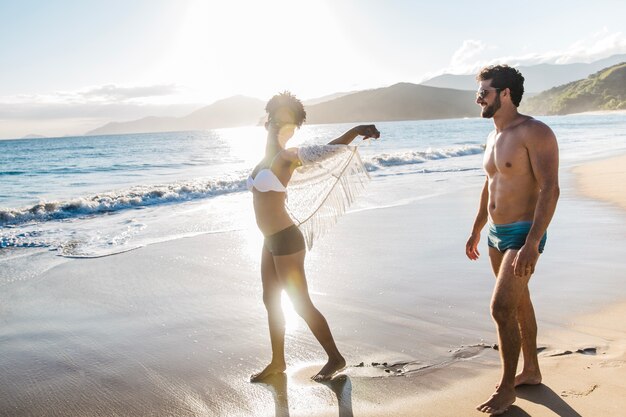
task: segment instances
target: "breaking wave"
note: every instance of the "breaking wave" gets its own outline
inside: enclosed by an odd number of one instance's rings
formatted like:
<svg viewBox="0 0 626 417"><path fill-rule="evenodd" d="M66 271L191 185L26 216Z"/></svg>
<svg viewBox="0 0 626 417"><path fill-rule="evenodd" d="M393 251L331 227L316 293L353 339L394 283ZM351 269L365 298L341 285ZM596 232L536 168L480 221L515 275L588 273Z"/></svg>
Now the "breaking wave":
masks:
<svg viewBox="0 0 626 417"><path fill-rule="evenodd" d="M397 153L376 155L365 162L366 167L370 172L378 170L382 168L424 163L428 161L444 159L479 154L485 151L484 145L479 145L473 144L471 145L465 145L458 147L439 149L429 149L425 151L409 151Z"/></svg>
<svg viewBox="0 0 626 417"><path fill-rule="evenodd" d="M205 180L195 180L184 182L176 182L171 184L136 186L129 189L109 192L62 201L43 201L27 208L0 208L0 227L10 227L24 224L93 216L131 209L164 204L172 204L245 191L247 173L236 173L217 179ZM462 145L453 148L431 149L424 151L411 151L395 153L384 153L363 159L367 170L371 172L390 167L423 163L429 161L478 154L484 151L484 145Z"/></svg>
<svg viewBox="0 0 626 417"><path fill-rule="evenodd" d="M12 226L34 222L41 222L109 213L127 209L144 207L162 204L169 204L216 196L245 190L245 177L218 180L198 181L160 185L138 186L125 190L105 193L63 201L40 202L31 207L18 209L0 209L0 226Z"/></svg>

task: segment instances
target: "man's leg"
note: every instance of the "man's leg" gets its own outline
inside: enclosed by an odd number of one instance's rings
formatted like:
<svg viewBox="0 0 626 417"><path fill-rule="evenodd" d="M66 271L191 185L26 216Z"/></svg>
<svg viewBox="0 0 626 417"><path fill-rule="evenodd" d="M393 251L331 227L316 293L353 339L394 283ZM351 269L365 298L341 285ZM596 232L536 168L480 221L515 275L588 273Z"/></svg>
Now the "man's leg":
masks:
<svg viewBox="0 0 626 417"><path fill-rule="evenodd" d="M542 380L538 362L536 341L537 337L537 326L533 306L530 297L528 286L527 285L520 301L520 305L518 309L518 322L521 334L521 348L524 359L524 364L522 372L515 377L515 386L527 384L530 385L540 384ZM504 254L490 246L489 251L490 259L495 278L497 279Z"/></svg>
<svg viewBox="0 0 626 417"><path fill-rule="evenodd" d="M502 377L493 395L484 403L476 407L480 411L495 415L504 413L515 400L515 375L521 347L521 338L517 315L521 300L530 276L515 277L512 264L517 252L516 250L508 250L503 257L499 268L491 303L491 312L497 328L499 343L499 348L503 369Z"/></svg>
<svg viewBox="0 0 626 417"><path fill-rule="evenodd" d="M500 268L504 255L505 254L492 247L489 247L489 256L492 268L494 274L494 278L498 279L498 276Z"/></svg>
<svg viewBox="0 0 626 417"><path fill-rule="evenodd" d="M540 384L542 380L537 355L537 325L533 306L530 297L528 286L526 286L521 298L518 310L518 322L521 335L521 345L524 361L522 372L515 377L515 386L527 384L532 385Z"/></svg>

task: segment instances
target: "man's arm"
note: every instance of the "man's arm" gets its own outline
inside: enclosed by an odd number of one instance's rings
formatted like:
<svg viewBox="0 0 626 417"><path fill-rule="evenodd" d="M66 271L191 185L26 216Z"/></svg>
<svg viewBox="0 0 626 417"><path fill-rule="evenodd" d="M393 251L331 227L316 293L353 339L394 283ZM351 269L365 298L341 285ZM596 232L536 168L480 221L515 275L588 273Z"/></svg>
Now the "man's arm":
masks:
<svg viewBox="0 0 626 417"><path fill-rule="evenodd" d="M559 156L558 144L555 135L549 127L542 123L533 127L527 148L532 169L539 188L539 193L534 214L533 223L528 235L524 246L520 249L514 262L514 273L520 276L526 274L528 268L533 274L539 253L538 249L540 241L546 231L555 211L560 192L558 180Z"/></svg>
<svg viewBox="0 0 626 417"><path fill-rule="evenodd" d="M328 143L330 145L341 145L339 144L347 145L351 143L357 136L363 136L363 139L374 138L378 139L380 136L380 132L376 129L375 125L360 125L350 129L341 136Z"/></svg>
<svg viewBox="0 0 626 417"><path fill-rule="evenodd" d="M478 244L480 240L480 234L488 219L488 212L487 207L489 195L488 194L488 179L486 179L481 193L478 212L475 219L470 237L466 244L466 254L469 259L476 260L479 258L480 254L478 250Z"/></svg>

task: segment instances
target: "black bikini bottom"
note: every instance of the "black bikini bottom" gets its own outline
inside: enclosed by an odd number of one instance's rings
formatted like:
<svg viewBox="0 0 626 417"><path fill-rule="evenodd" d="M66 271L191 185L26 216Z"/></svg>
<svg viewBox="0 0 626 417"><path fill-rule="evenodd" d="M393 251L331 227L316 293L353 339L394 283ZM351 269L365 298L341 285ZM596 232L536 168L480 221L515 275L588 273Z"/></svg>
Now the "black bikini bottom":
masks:
<svg viewBox="0 0 626 417"><path fill-rule="evenodd" d="M265 237L264 246L271 252L273 256L289 255L305 249L305 243L304 238L297 226L292 225L274 234Z"/></svg>

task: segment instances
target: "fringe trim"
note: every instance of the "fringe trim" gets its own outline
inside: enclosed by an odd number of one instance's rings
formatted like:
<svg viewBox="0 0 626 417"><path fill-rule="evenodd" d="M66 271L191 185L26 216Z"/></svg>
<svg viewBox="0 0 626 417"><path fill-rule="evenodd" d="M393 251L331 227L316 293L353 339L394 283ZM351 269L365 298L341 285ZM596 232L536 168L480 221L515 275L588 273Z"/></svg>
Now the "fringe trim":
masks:
<svg viewBox="0 0 626 417"><path fill-rule="evenodd" d="M362 194L370 177L356 149L355 148L343 169L337 175L333 175L336 180L323 199L321 205L306 218L301 220L294 218L292 212L288 212L304 236L308 251L313 247L313 242L325 234L338 220L354 202L358 196Z"/></svg>

